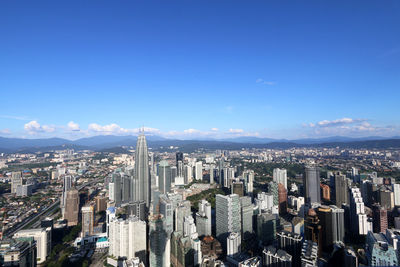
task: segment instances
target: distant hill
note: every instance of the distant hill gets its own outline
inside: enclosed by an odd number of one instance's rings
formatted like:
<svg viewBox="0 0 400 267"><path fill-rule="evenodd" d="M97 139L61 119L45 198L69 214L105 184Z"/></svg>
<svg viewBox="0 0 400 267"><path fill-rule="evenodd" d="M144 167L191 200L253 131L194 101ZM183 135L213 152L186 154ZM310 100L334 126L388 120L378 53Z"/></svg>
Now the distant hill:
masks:
<svg viewBox="0 0 400 267"><path fill-rule="evenodd" d="M180 150L189 152L198 149L220 149L233 150L245 148L266 148L285 149L293 147L332 147L355 148L377 148L381 149L390 148L400 148L400 137L386 138L377 136L377 137L354 138L337 136L333 137L314 139L302 139L294 140L248 137L242 137L219 140L184 140L168 139L158 136L150 135L145 137L147 138L149 147L158 150L168 150L170 146L179 147ZM103 135L78 139L73 141L60 138L36 139L10 138L0 137L0 152L4 153L23 152L41 152L61 149L72 148L78 150L109 151L106 149L112 149L121 148L117 150L120 151L122 146L136 146L137 136L123 136Z"/></svg>

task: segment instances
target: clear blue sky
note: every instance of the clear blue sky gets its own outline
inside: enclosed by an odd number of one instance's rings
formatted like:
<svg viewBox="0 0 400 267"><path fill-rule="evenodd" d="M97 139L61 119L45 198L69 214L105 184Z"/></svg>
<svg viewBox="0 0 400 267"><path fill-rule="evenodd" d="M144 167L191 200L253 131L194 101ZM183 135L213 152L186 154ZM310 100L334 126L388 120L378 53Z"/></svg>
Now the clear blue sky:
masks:
<svg viewBox="0 0 400 267"><path fill-rule="evenodd" d="M381 135L391 136L399 134L400 116L400 1L222 1L34 1L0 1L0 86L1 90L0 129L1 136L32 137L58 136L71 138L100 134L133 134L142 125L153 128L148 130L168 137L191 138L199 136L220 137L251 135L280 138L312 137L337 135L358 136Z"/></svg>

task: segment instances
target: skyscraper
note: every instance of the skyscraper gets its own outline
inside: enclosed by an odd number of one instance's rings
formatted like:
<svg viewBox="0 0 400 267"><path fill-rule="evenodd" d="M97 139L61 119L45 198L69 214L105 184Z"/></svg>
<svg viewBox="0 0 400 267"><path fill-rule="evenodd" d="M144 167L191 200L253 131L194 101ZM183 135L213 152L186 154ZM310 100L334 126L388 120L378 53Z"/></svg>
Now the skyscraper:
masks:
<svg viewBox="0 0 400 267"><path fill-rule="evenodd" d="M74 189L72 189L67 192L67 195L65 209L65 215L64 217L67 221L68 226L74 226L78 224L79 206L79 194L78 190Z"/></svg>
<svg viewBox="0 0 400 267"><path fill-rule="evenodd" d="M342 204L349 204L348 195L348 184L346 176L339 173L336 173L334 177L335 185L335 192L336 202L336 206L340 208L342 207Z"/></svg>
<svg viewBox="0 0 400 267"><path fill-rule="evenodd" d="M82 210L82 237L89 236L93 235L94 219L95 214L94 211L94 206L90 205L82 207L81 212Z"/></svg>
<svg viewBox="0 0 400 267"><path fill-rule="evenodd" d="M149 267L170 267L170 240L167 233L165 229L165 218L161 215L154 215L149 218L149 240L150 248L149 263Z"/></svg>
<svg viewBox="0 0 400 267"><path fill-rule="evenodd" d="M23 180L22 177L21 172L12 172L11 183L11 193L16 193L17 188L18 186L23 184Z"/></svg>
<svg viewBox="0 0 400 267"><path fill-rule="evenodd" d="M135 182L133 188L133 199L136 201L145 201L148 209L150 205L150 185L151 187L150 178L148 152L147 144L146 139L144 133L138 136L136 148L135 159Z"/></svg>
<svg viewBox="0 0 400 267"><path fill-rule="evenodd" d="M200 162L196 162L195 167L195 179L198 180L202 180L203 178L203 170L202 161L198 161Z"/></svg>
<svg viewBox="0 0 400 267"><path fill-rule="evenodd" d="M240 234L236 232L231 232L227 238L227 256L234 256L241 252L241 236Z"/></svg>
<svg viewBox="0 0 400 267"><path fill-rule="evenodd" d="M211 235L211 228L212 224L211 219L211 206L209 202L205 200L201 200L199 203L199 210L197 214L196 212L196 217L197 231L200 237L201 236L206 236Z"/></svg>
<svg viewBox="0 0 400 267"><path fill-rule="evenodd" d="M288 170L284 169L275 168L273 171L273 181L279 184L280 182L287 190L287 171Z"/></svg>
<svg viewBox="0 0 400 267"><path fill-rule="evenodd" d="M226 239L230 232L234 232L241 233L241 226L240 205L239 196L235 194L225 196L218 194L216 196L216 235L222 244L226 244Z"/></svg>
<svg viewBox="0 0 400 267"><path fill-rule="evenodd" d="M159 180L158 184L159 186L159 190L161 194L165 194L171 191L171 169L167 161L163 160L159 163L158 168L158 176Z"/></svg>
<svg viewBox="0 0 400 267"><path fill-rule="evenodd" d="M282 214L286 214L287 210L287 191L283 184L279 183L278 186L278 195L279 209L279 213Z"/></svg>
<svg viewBox="0 0 400 267"><path fill-rule="evenodd" d="M146 233L146 223L140 220L135 216L131 216L125 220L121 218L111 218L109 224L109 241L110 245L109 250L109 255L117 257L126 257L129 259L136 257L139 257L141 261L146 262L146 242L147 238Z"/></svg>
<svg viewBox="0 0 400 267"><path fill-rule="evenodd" d="M319 203L321 202L320 193L320 173L318 168L314 166L307 166L305 170L305 174L303 183L304 189L304 196L307 204L308 203Z"/></svg>

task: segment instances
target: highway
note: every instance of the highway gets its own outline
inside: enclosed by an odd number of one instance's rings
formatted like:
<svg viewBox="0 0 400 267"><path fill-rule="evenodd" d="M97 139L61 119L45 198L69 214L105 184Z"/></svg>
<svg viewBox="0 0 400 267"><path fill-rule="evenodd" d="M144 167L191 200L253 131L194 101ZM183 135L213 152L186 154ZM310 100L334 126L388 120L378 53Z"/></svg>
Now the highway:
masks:
<svg viewBox="0 0 400 267"><path fill-rule="evenodd" d="M46 217L52 212L59 207L60 204L60 200L58 200L52 204L48 207L42 211L34 215L17 225L12 228L3 235L6 237L12 237L13 234L22 229L23 229L31 223L37 219L39 219L42 217ZM98 178L94 180L81 185L77 187L78 192L87 186L98 182L104 178ZM40 222L33 225L32 225L34 229L40 225Z"/></svg>

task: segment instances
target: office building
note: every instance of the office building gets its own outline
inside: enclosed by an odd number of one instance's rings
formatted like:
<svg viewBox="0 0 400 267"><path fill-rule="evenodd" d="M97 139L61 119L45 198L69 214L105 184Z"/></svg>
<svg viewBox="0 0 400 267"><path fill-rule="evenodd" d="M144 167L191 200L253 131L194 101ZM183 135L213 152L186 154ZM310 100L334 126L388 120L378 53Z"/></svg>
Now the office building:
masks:
<svg viewBox="0 0 400 267"><path fill-rule="evenodd" d="M263 249L263 258L264 266L288 267L292 267L292 256L285 251L280 249L277 250L274 246L269 246Z"/></svg>
<svg viewBox="0 0 400 267"><path fill-rule="evenodd" d="M175 221L174 230L175 231L179 231L183 233L184 222L184 218L191 215L191 206L190 201L183 201L179 203L175 210L175 218L174 223Z"/></svg>
<svg viewBox="0 0 400 267"><path fill-rule="evenodd" d="M278 248L283 250L285 251L292 256L292 267L296 267L300 266L300 258L301 254L302 242L303 239L301 235L291 232L285 231L281 231L277 233L278 244Z"/></svg>
<svg viewBox="0 0 400 267"><path fill-rule="evenodd" d="M350 208L349 215L350 223L349 223L351 230L353 233L357 233L360 235L366 235L369 229L369 226L367 220L367 216L365 212L365 209L363 199L361 195L360 189L354 187L350 189L350 205L349 210Z"/></svg>
<svg viewBox="0 0 400 267"><path fill-rule="evenodd" d="M320 193L320 172L318 167L312 166L308 166L305 170L305 175L303 181L303 185L304 195L306 203L319 203L321 202Z"/></svg>
<svg viewBox="0 0 400 267"><path fill-rule="evenodd" d="M131 259L137 257L143 262L146 262L146 244L147 240L146 231L146 223L140 220L135 216L130 216L125 220L121 218L116 218L114 217L110 219L109 226L109 255L116 257L126 257L127 259Z"/></svg>
<svg viewBox="0 0 400 267"><path fill-rule="evenodd" d="M222 244L225 244L227 236L232 232L240 233L241 231L240 201L238 195L234 194L228 195L226 196L218 194L216 196L216 235Z"/></svg>
<svg viewBox="0 0 400 267"><path fill-rule="evenodd" d="M22 176L21 172L12 172L11 177L11 193L16 194L18 185L19 186L22 186L23 182Z"/></svg>
<svg viewBox="0 0 400 267"><path fill-rule="evenodd" d="M36 242L37 258L36 260L38 264L40 264L46 261L47 257L50 255L51 251L51 228L36 228L38 229L33 229L21 230L14 234L13 238L22 240L25 238L33 238Z"/></svg>
<svg viewBox="0 0 400 267"><path fill-rule="evenodd" d="M79 194L78 190L74 189L72 189L67 192L64 219L68 220L67 221L67 225L70 226L74 226L78 224L79 220L79 200L80 202Z"/></svg>
<svg viewBox="0 0 400 267"><path fill-rule="evenodd" d="M227 238L227 256L233 257L241 252L241 236L240 234L236 232L231 232Z"/></svg>
<svg viewBox="0 0 400 267"><path fill-rule="evenodd" d="M231 194L236 194L240 196L238 197L242 197L244 194L244 187L243 182L239 181L233 181L231 185Z"/></svg>
<svg viewBox="0 0 400 267"><path fill-rule="evenodd" d="M278 186L278 200L279 214L286 214L287 210L287 190L284 186L283 184L279 183Z"/></svg>
<svg viewBox="0 0 400 267"><path fill-rule="evenodd" d="M337 207L341 208L342 206L342 204L349 204L348 195L348 182L346 176L341 174L342 173L337 173L334 175L335 193L335 202Z"/></svg>
<svg viewBox="0 0 400 267"><path fill-rule="evenodd" d="M322 249L322 227L320 223L320 220L315 210L311 208L308 211L305 221L305 239L317 243L318 247L318 253L320 256Z"/></svg>
<svg viewBox="0 0 400 267"><path fill-rule="evenodd" d="M317 210L319 221L320 226L321 224L321 232L322 230L321 241L322 249L328 252L330 252L334 244L339 242L343 242L345 234L344 223L344 210L340 209L335 206L320 206Z"/></svg>
<svg viewBox="0 0 400 267"><path fill-rule="evenodd" d="M199 236L208 236L212 234L212 230L211 226L212 226L211 210L211 206L209 202L205 200L201 200L199 203L199 209L197 213L196 214L196 219L197 231Z"/></svg>
<svg viewBox="0 0 400 267"><path fill-rule="evenodd" d="M251 197L242 197L240 198L241 216L241 228L242 230L241 234L243 238L244 239L248 239L253 232L253 221L254 207L251 201Z"/></svg>
<svg viewBox="0 0 400 267"><path fill-rule="evenodd" d="M171 191L171 181L172 183L171 169L167 161L163 160L159 163L158 168L158 187L161 194L165 194Z"/></svg>
<svg viewBox="0 0 400 267"><path fill-rule="evenodd" d="M19 240L11 239L4 240L0 241L0 262L2 266L6 267L10 266L27 267L37 267L37 247L36 242L33 237L27 237L25 238L20 238Z"/></svg>
<svg viewBox="0 0 400 267"><path fill-rule="evenodd" d="M95 216L95 211L93 205L86 205L88 206L83 206L81 210L82 216L82 231L81 236L84 237L93 235L94 224Z"/></svg>
<svg viewBox="0 0 400 267"><path fill-rule="evenodd" d="M278 216L274 214L262 213L257 215L257 229L256 233L258 238L263 245L268 245L272 243L276 238L276 234L278 223Z"/></svg>
<svg viewBox="0 0 400 267"><path fill-rule="evenodd" d="M398 266L399 264L397 253L393 247L388 241L383 233L374 233L369 231L367 235L366 242L366 257L368 262L368 266Z"/></svg>
<svg viewBox="0 0 400 267"><path fill-rule="evenodd" d="M203 168L202 163L203 165L202 161L198 161L197 163L196 161L195 168L195 179L199 181L202 181L203 177Z"/></svg>
<svg viewBox="0 0 400 267"><path fill-rule="evenodd" d="M287 190L287 171L286 169L282 169L276 168L274 169L273 170L273 181L279 184L279 183L283 185L286 190Z"/></svg>
<svg viewBox="0 0 400 267"><path fill-rule="evenodd" d="M151 187L150 173L149 166L149 158L147 144L146 139L144 134L140 134L138 137L137 142L135 154L135 174L133 182L133 201L146 201L146 208L149 209L150 205L151 195L150 191Z"/></svg>
<svg viewBox="0 0 400 267"><path fill-rule="evenodd" d="M161 215L154 215L150 216L149 221L149 244L150 248L149 257L149 267L170 267L170 239L165 229L165 218Z"/></svg>
<svg viewBox="0 0 400 267"><path fill-rule="evenodd" d="M301 266L304 267L317 267L318 265L318 247L317 243L314 242L309 240L304 240L303 244L302 245L301 256L300 261L301 259Z"/></svg>
<svg viewBox="0 0 400 267"><path fill-rule="evenodd" d="M379 205L380 204L377 204L373 205L373 229L375 233L385 233L388 228L388 221L387 210Z"/></svg>

